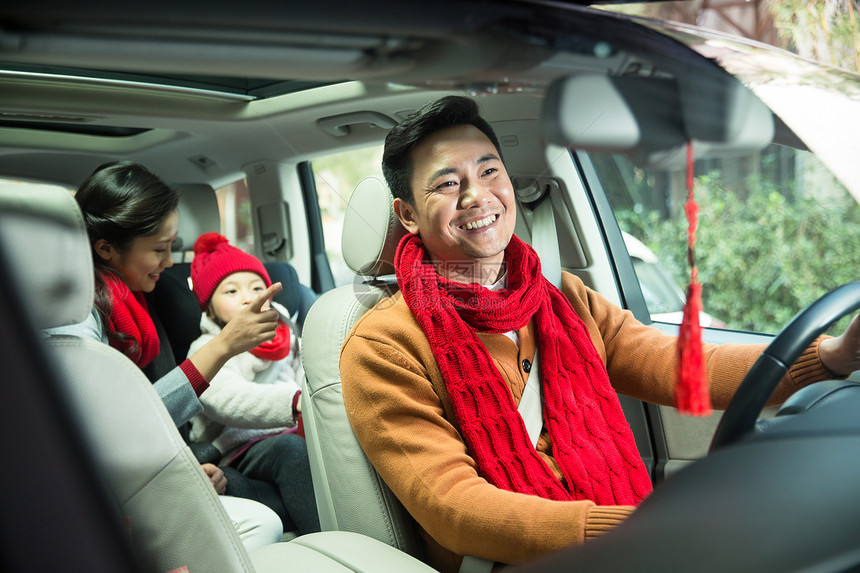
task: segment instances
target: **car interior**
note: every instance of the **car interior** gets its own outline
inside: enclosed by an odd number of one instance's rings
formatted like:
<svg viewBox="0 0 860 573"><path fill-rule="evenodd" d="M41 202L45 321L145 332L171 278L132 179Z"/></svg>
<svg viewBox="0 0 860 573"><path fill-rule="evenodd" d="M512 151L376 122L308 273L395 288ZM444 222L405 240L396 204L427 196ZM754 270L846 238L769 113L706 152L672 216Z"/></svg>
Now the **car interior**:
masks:
<svg viewBox="0 0 860 573"><path fill-rule="evenodd" d="M398 288L393 273L394 249L405 231L395 218L378 160L340 158L380 148L389 129L425 103L450 94L473 96L498 136L517 200L516 234L538 251L545 276L557 285L564 270L645 323L674 334L679 326L651 316L626 243L617 205L623 178L646 180L653 171L683 175L688 140L700 162L746 161L775 144L805 153L826 149L807 120L795 123L774 93L793 82L773 71L796 63L786 55L680 25L619 15L583 2L445 0L394 5L377 0L346 7L327 0L311 3L170 3L156 0L145 6L93 2L81 7L52 1L3 5L0 10L0 344L8 395L0 414L14 470L2 472L9 505L0 512L0 558L7 570L188 571L429 571L416 538L416 524L369 463L350 428L340 391L340 347L358 318ZM275 298L288 309L302 336L303 420L322 532L246 552L205 475L146 378L116 350L89 340L43 336L42 329L81 322L92 309L93 273L89 242L72 192L97 166L119 158L141 162L180 192L179 233L173 247L174 265L165 271L149 301L179 360L199 333L200 308L188 285L191 247L199 234L217 230L244 244L286 288ZM859 290L851 283L776 332L738 327L703 329L706 342L771 344L764 364L748 376L726 416L684 417L673 408L618 396L656 490L627 523L593 543L510 569L514 571L727 571L846 571L860 564L858 472L857 375L799 394L781 408L763 408L780 377L810 341L860 306ZM834 110L860 102L860 80L841 71L816 69L806 87L830 94L827 78L838 78L838 102L820 113L819 124L834 123ZM859 167L822 161L853 197L860 197ZM461 573L489 572L495 564L470 555ZM699 529L689 525L702 514L713 518Z"/></svg>

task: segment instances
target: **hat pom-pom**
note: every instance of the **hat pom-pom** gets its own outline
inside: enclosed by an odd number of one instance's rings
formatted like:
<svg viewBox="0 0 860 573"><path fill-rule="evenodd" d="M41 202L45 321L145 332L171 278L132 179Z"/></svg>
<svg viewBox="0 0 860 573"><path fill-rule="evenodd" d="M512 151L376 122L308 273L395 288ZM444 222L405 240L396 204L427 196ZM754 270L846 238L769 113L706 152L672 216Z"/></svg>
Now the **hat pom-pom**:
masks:
<svg viewBox="0 0 860 573"><path fill-rule="evenodd" d="M221 243L228 243L228 239L216 232L208 232L199 236L194 245L193 250L195 254L211 252Z"/></svg>

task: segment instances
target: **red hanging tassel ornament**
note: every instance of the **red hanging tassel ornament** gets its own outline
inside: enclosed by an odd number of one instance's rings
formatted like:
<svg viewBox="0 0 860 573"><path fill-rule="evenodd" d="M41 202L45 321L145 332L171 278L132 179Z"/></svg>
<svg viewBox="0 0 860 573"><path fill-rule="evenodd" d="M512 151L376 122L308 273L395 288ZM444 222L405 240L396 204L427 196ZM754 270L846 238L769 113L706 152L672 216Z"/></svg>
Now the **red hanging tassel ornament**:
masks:
<svg viewBox="0 0 860 573"><path fill-rule="evenodd" d="M688 261L691 267L691 279L687 289L683 317L677 344L678 352L678 368L675 387L676 407L682 414L704 416L712 412L702 346L702 336L700 322L700 313L703 307L701 299L701 285L697 281L697 269L694 256L695 236L698 224L698 207L694 195L694 167L692 141L687 142L687 181L688 197L685 210L688 221Z"/></svg>

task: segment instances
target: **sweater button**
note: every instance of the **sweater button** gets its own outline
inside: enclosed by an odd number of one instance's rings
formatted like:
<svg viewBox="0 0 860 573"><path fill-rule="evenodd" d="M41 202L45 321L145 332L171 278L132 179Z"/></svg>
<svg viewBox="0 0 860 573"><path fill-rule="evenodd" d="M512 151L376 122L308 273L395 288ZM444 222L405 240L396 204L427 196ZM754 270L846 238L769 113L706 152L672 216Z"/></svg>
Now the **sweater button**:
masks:
<svg viewBox="0 0 860 573"><path fill-rule="evenodd" d="M522 368L524 372L529 373L531 369L531 364L529 360L527 359L523 359L522 364Z"/></svg>

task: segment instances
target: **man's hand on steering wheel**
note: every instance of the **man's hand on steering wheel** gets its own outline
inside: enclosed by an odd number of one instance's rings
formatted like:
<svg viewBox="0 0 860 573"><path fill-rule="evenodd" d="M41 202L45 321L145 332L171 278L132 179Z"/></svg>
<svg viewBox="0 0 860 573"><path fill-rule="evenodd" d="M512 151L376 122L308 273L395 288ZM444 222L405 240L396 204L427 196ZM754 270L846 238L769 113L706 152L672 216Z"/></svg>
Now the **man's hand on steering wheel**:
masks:
<svg viewBox="0 0 860 573"><path fill-rule="evenodd" d="M826 368L837 375L844 376L860 369L860 315L855 315L844 332L838 337L823 340L819 346L819 357Z"/></svg>
<svg viewBox="0 0 860 573"><path fill-rule="evenodd" d="M828 328L841 318L860 310L860 279L841 286L825 294L795 316L770 343L748 372L719 421L711 446L712 451L735 442L755 428L757 418L765 404L788 370L808 347ZM819 356L824 366L836 375L844 376L860 368L860 319L857 315L853 318L845 332L838 337L823 340L819 345Z"/></svg>

